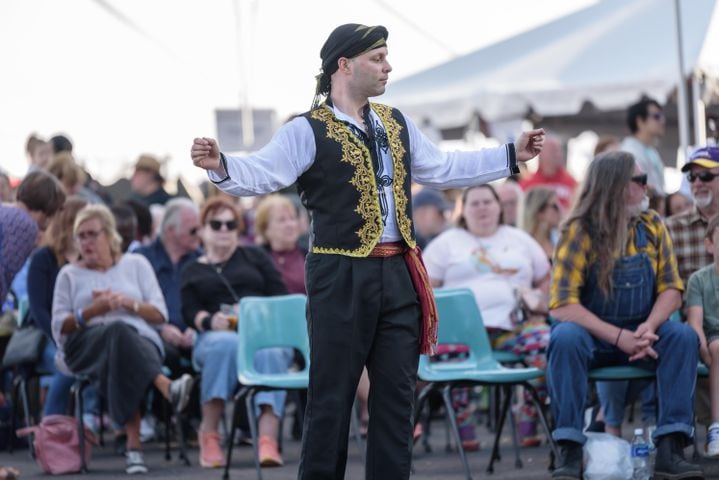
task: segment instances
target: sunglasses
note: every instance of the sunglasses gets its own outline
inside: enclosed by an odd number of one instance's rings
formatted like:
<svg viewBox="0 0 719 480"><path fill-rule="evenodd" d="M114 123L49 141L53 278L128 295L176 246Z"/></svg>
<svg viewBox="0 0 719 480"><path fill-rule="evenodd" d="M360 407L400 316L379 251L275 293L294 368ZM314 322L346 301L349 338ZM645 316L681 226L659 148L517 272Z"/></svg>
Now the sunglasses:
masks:
<svg viewBox="0 0 719 480"><path fill-rule="evenodd" d="M217 220L209 220L209 224L210 228L214 231L221 231L223 224L228 231L232 231L236 230L238 226L238 222L236 220L232 220L225 222Z"/></svg>
<svg viewBox="0 0 719 480"><path fill-rule="evenodd" d="M631 181L638 184L642 186L646 186L648 181L648 176L645 172L644 174L642 174L631 177Z"/></svg>
<svg viewBox="0 0 719 480"><path fill-rule="evenodd" d="M648 114L648 117L658 121L664 120L665 117L663 113L661 112L655 112Z"/></svg>
<svg viewBox="0 0 719 480"><path fill-rule="evenodd" d="M704 183L711 182L715 177L719 176L719 174L704 170L699 172L691 172L687 173L687 178L689 183L693 183L697 179Z"/></svg>

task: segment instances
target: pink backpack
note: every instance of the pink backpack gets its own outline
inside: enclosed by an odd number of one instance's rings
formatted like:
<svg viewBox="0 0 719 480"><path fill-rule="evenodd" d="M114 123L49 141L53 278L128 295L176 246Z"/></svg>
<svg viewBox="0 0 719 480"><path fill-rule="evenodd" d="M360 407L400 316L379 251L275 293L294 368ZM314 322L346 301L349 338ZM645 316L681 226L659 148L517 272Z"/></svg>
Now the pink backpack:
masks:
<svg viewBox="0 0 719 480"><path fill-rule="evenodd" d="M45 472L52 474L62 474L80 472L82 468L82 464L80 456L80 444L77 420L73 417L61 415L47 415L39 425L24 428L17 430L17 436L26 436L31 434L35 437L33 443L35 450L36 460ZM92 453L92 445L95 441L95 435L85 427L85 465L89 464Z"/></svg>

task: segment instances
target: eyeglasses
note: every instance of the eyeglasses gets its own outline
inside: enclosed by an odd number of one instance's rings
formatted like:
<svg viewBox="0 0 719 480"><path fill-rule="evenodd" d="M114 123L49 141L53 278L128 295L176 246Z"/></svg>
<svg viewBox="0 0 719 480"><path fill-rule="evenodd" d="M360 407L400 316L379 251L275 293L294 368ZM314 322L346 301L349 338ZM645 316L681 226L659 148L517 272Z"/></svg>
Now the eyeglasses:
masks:
<svg viewBox="0 0 719 480"><path fill-rule="evenodd" d="M699 172L691 172L687 173L687 178L689 183L693 183L697 179L704 183L708 183L712 181L715 177L719 176L719 173L713 173L709 171L704 170Z"/></svg>
<svg viewBox="0 0 719 480"><path fill-rule="evenodd" d="M642 186L646 186L648 181L648 176L645 172L644 174L642 174L631 177L631 181L638 184Z"/></svg>
<svg viewBox="0 0 719 480"><path fill-rule="evenodd" d="M92 241L96 240L99 235L104 231L102 230L89 230L85 231L77 232L76 237L79 241L92 240Z"/></svg>
<svg viewBox="0 0 719 480"><path fill-rule="evenodd" d="M221 231L223 224L227 229L228 231L232 231L236 230L238 226L238 222L235 220L225 222L218 220L209 220L209 224L210 228L214 231Z"/></svg>

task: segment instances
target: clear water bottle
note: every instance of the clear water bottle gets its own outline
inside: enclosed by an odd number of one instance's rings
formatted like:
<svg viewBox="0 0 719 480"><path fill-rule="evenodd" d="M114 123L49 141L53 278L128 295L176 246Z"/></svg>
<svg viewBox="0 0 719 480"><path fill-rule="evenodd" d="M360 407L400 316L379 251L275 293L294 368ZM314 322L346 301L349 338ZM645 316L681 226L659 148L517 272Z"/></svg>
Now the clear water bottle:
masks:
<svg viewBox="0 0 719 480"><path fill-rule="evenodd" d="M649 446L644 436L643 428L637 428L634 432L634 437L631 444L631 457L633 469L632 480L650 480L649 455Z"/></svg>

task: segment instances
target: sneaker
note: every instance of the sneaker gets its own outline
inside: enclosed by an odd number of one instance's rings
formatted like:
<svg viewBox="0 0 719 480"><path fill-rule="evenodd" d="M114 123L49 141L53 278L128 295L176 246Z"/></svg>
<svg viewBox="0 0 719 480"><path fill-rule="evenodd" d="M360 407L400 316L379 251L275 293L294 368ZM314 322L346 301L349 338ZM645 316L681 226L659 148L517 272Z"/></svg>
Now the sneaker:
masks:
<svg viewBox="0 0 719 480"><path fill-rule="evenodd" d="M140 437L141 443L146 443L150 441L155 439L156 434L155 425L155 419L151 415L147 415L142 417L140 427Z"/></svg>
<svg viewBox="0 0 719 480"><path fill-rule="evenodd" d="M719 423L713 423L709 428L707 432L706 449L707 456L712 457L719 455Z"/></svg>
<svg viewBox="0 0 719 480"><path fill-rule="evenodd" d="M220 436L218 432L204 432L200 431L198 434L200 453L200 465L205 468L217 468L224 467L226 463L226 460L220 444Z"/></svg>
<svg viewBox="0 0 719 480"><path fill-rule="evenodd" d="M171 382L169 390L170 394L170 401L175 413L181 413L188 405L193 384L193 377L189 374L184 374L179 378Z"/></svg>
<svg viewBox="0 0 719 480"><path fill-rule="evenodd" d="M283 460L279 452L277 441L270 437L262 434L259 441L259 447L258 454L260 461L260 465L263 467L275 467L283 465Z"/></svg>
<svg viewBox="0 0 719 480"><path fill-rule="evenodd" d="M143 474L148 473L148 469L145 464L143 456L141 452L136 450L128 450L126 453L126 473L130 475L137 474Z"/></svg>

